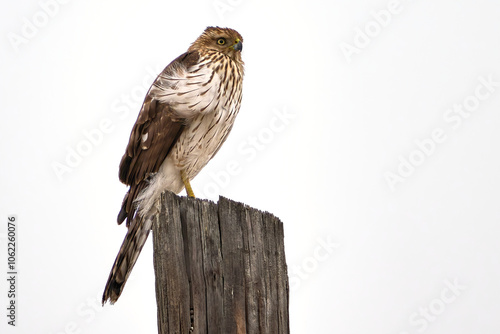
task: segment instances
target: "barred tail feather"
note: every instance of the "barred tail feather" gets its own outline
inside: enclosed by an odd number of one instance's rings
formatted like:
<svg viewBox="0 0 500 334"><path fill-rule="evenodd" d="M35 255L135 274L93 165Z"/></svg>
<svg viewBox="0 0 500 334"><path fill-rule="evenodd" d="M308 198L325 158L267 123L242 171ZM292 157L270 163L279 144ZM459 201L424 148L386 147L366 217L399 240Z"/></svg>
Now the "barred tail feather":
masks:
<svg viewBox="0 0 500 334"><path fill-rule="evenodd" d="M131 223L112 268L103 294L102 302L103 306L108 299L112 305L117 301L123 290L125 284L148 237L152 224L151 216L149 215L144 218L136 215Z"/></svg>

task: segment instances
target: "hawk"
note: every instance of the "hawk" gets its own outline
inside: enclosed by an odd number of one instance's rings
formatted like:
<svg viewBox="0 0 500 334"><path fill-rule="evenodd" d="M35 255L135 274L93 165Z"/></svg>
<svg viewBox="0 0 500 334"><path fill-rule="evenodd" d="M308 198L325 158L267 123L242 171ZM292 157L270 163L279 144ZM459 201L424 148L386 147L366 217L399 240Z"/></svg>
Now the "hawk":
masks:
<svg viewBox="0 0 500 334"><path fill-rule="evenodd" d="M112 304L117 301L146 240L152 225L152 218L156 212L155 205L163 191L168 190L178 194L185 188L188 196L194 197L190 182L218 151L230 132L235 118L239 111L242 95L242 82L244 71L241 55L243 38L237 31L228 28L208 27L184 53L170 63L158 76L148 91L135 124L132 129L129 141L119 167L119 180L129 186L117 218L119 224L126 220L128 230L112 268L103 295L102 304L109 300Z"/></svg>

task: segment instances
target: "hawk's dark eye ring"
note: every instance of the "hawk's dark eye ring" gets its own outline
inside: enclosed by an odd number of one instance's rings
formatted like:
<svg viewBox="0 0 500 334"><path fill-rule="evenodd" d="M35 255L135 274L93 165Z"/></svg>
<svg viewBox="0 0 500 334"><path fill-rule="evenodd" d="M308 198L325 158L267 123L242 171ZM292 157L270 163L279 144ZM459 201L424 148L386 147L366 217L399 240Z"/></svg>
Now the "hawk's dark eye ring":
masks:
<svg viewBox="0 0 500 334"><path fill-rule="evenodd" d="M223 38L219 38L217 41L217 44L220 45L224 45L226 42L227 41Z"/></svg>

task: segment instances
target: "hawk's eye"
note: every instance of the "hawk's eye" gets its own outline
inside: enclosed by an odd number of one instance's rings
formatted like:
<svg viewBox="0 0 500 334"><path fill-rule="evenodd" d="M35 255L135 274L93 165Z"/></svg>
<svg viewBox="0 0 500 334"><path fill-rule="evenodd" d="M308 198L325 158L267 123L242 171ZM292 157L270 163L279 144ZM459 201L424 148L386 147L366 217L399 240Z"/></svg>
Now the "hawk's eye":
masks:
<svg viewBox="0 0 500 334"><path fill-rule="evenodd" d="M217 44L220 45L224 45L226 42L227 41L223 38L219 38L217 41Z"/></svg>

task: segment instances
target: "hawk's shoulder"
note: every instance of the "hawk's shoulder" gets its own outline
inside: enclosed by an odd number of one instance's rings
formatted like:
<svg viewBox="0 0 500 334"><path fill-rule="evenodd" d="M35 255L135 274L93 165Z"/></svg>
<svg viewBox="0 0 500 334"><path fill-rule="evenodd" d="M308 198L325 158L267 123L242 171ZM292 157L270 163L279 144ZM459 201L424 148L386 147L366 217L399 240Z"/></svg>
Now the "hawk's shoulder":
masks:
<svg viewBox="0 0 500 334"><path fill-rule="evenodd" d="M134 185L144 180L151 174L157 172L160 166L172 148L184 127L183 119L178 117L174 111L173 104L164 99L160 101L157 97L159 88L165 87L175 92L178 81L184 79L182 73L197 63L199 58L198 52L186 52L175 59L160 73L147 93L136 122L133 127L126 150L121 160L119 170L119 180L128 185Z"/></svg>

